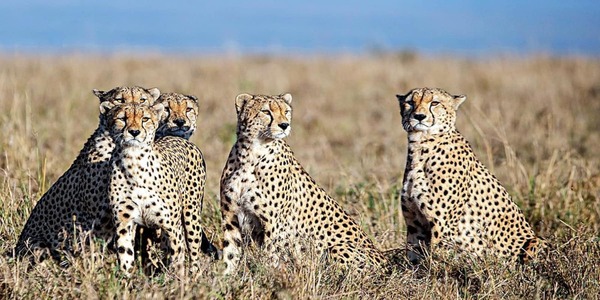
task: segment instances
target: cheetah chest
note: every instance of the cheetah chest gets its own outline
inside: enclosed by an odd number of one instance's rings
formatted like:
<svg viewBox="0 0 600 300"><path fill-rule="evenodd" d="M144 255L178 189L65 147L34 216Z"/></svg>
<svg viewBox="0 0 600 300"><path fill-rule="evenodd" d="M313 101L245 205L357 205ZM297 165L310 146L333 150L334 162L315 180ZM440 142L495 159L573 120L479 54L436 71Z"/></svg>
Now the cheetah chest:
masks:
<svg viewBox="0 0 600 300"><path fill-rule="evenodd" d="M227 185L229 190L237 201L237 204L242 207L245 207L256 199L256 195L260 193L260 188L257 184L257 178L255 175L255 165L251 162L243 162L237 169L232 172L228 179Z"/></svg>
<svg viewBox="0 0 600 300"><path fill-rule="evenodd" d="M403 200L412 206L416 206L416 209L425 210L430 191L429 182L425 171L427 159L422 153L423 148L419 147L409 147L410 154L407 160L407 165L405 177L403 184L402 196Z"/></svg>
<svg viewBox="0 0 600 300"><path fill-rule="evenodd" d="M237 202L237 205L240 209L236 212L238 219L243 226L256 226L257 217L262 214L265 215L262 209L264 205L263 193L259 179L256 175L259 161L268 154L268 150L264 147L252 144L249 153L238 154L233 158L237 165L232 172L226 179L224 183L228 188L228 195Z"/></svg>
<svg viewBox="0 0 600 300"><path fill-rule="evenodd" d="M161 216L167 208L157 188L161 185L153 180L153 174L159 174L159 163L148 153L141 153L138 151L133 150L126 152L121 161L121 165L113 176L111 183L111 189L114 194L116 191L116 203L112 203L119 210L128 211L132 219L137 223L145 226L152 227L160 223ZM116 181L115 178L121 178Z"/></svg>
<svg viewBox="0 0 600 300"><path fill-rule="evenodd" d="M237 171L232 175L231 180L231 184L230 186L234 194L238 195L237 199L238 205L244 209L244 211L254 211L252 203L257 201L258 197L261 193L260 188L257 184L257 179L253 171L254 167L248 167L250 168L241 169Z"/></svg>

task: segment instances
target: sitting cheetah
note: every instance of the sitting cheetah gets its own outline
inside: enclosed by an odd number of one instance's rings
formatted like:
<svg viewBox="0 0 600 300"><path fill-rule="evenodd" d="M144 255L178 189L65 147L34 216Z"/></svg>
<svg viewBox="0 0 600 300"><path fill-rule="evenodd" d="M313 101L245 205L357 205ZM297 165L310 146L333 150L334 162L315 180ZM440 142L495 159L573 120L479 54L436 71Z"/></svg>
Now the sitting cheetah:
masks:
<svg viewBox="0 0 600 300"><path fill-rule="evenodd" d="M518 258L522 261L534 256L541 241L535 234L518 207L511 199L506 190L475 156L469 144L455 128L456 110L467 97L463 95L453 96L440 89L420 88L412 90L405 95L398 95L401 112L403 128L408 132L408 154L401 198L401 209L407 225L408 259L415 264L420 261L423 247L428 248L432 245L441 244L453 245L470 252L483 253L492 250L503 256Z"/></svg>
<svg viewBox="0 0 600 300"><path fill-rule="evenodd" d="M15 255L23 255L34 252L43 255L39 258L44 258L47 251L56 259L60 259L60 251L64 250L71 252L74 238L73 234L75 228L79 233L91 232L93 236L109 240L112 232L112 222L106 190L108 186L109 172L109 160L114 147L114 142L107 129L105 111L100 111L98 128L87 141L74 162L70 167L39 200L30 215L21 233L14 251ZM140 87L118 87L106 92L94 90L94 94L100 99L104 109L119 103L142 103L153 104L160 94L158 88L147 89Z"/></svg>
<svg viewBox="0 0 600 300"><path fill-rule="evenodd" d="M199 107L197 98L192 95L186 95L178 93L162 93L156 102L163 104L167 116L165 120L161 121L156 133L155 139L159 139L165 136L177 136L189 140L196 128L196 123L198 116ZM154 259L149 256L153 244L160 242L163 234L158 229L154 230L146 228L140 227L141 235L141 240L136 241L136 245L141 245L143 250L141 254L143 261L149 261L154 267L158 265ZM202 236L201 251L215 257L219 257L219 251L207 238L203 231ZM163 250L166 250L165 246L163 242Z"/></svg>
<svg viewBox="0 0 600 300"><path fill-rule="evenodd" d="M156 138L168 135L173 136L178 136L189 140L189 139L196 129L196 122L198 114L198 101L195 96L176 93L162 93L156 103L162 103L167 111L168 115L167 119L160 126L156 133Z"/></svg>
<svg viewBox="0 0 600 300"><path fill-rule="evenodd" d="M292 98L290 94L275 96L240 94L235 101L238 121L237 130L237 141L232 148L221 178L221 205L224 233L223 256L227 265L226 274L232 273L239 263L243 241L252 240L260 245L265 245L276 263L279 258L277 250L294 248L295 238L307 240L316 247L319 252L323 252L340 265L361 267L368 264L377 267L384 266L385 258L365 233L323 189L317 185L296 159L291 149L283 139L289 135L291 127Z"/></svg>
<svg viewBox="0 0 600 300"><path fill-rule="evenodd" d="M109 189L110 204L112 208L115 227L116 248L121 269L127 276L133 266L134 258L133 238L138 224L150 228L160 229L168 242L169 253L175 266L180 266L187 251L193 264L199 259L202 236L202 228L200 224L200 217L205 181L205 165L201 151L192 143L179 137L167 136L155 140L155 132L162 118L166 116L163 105L159 103L151 107L144 105L130 104L115 106L108 114L108 125L116 145L111 160L111 171Z"/></svg>

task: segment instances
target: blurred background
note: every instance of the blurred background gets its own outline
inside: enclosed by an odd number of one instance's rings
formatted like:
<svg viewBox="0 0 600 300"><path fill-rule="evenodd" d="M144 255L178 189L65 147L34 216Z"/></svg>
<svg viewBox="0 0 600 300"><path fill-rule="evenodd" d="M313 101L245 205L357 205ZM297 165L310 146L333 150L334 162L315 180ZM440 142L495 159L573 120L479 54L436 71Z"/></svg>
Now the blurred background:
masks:
<svg viewBox="0 0 600 300"><path fill-rule="evenodd" d="M318 1L181 1L137 1L99 0L87 1L65 0L2 0L0 4L0 50L5 52L108 51L144 51L210 53L322 53L386 51L410 50L428 54L447 54L476 55L502 53L522 53L577 54L596 55L600 53L600 1L594 0L562 1L548 0L516 1L483 1L471 0L449 1L368 1L346 0Z"/></svg>
<svg viewBox="0 0 600 300"><path fill-rule="evenodd" d="M452 299L459 298L538 299L571 298L597 299L600 294L600 117L600 0L550 1L364 1L348 0L310 1L231 1L0 0L0 253L11 251L36 202L67 170L98 123L98 102L91 89L108 90L125 84L159 88L163 92L179 92L198 96L200 107L197 129L191 140L202 149L208 167L203 209L203 229L214 243L221 246L220 175L236 136L235 96L242 92L265 94L291 93L294 98L293 133L286 139L308 173L354 218L382 250L404 247L406 230L399 203L407 151L406 133L402 128L396 95L415 87L430 86L469 96L458 112L457 127L471 144L476 155L504 185L537 233L554 245L555 252L540 265L552 273L509 268L497 263L446 264L455 258L442 259L423 277L401 269L379 287L370 282L326 275L320 271L272 269L258 259L244 280L220 276L223 265L206 262L197 276L186 281L138 278L131 286L114 274L116 256L99 257L90 252L67 268L51 263L32 270L25 263L11 262L0 256L0 299L121 299L136 291L140 298L222 298L227 299L274 298L282 290L299 299Z"/></svg>

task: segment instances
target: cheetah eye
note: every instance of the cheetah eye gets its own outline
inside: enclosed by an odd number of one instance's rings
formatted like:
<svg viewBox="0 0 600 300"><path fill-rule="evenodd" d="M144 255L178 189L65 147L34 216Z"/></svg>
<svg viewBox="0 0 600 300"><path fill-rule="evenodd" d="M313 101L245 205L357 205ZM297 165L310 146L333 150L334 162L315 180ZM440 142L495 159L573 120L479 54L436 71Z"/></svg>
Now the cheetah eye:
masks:
<svg viewBox="0 0 600 300"><path fill-rule="evenodd" d="M439 105L441 103L438 101L432 101L431 104L432 107Z"/></svg>
<svg viewBox="0 0 600 300"><path fill-rule="evenodd" d="M192 108L188 107L187 109L186 107L186 112L191 112L192 110Z"/></svg>
<svg viewBox="0 0 600 300"><path fill-rule="evenodd" d="M140 100L141 103L144 103L147 99L148 98L142 97Z"/></svg>
<svg viewBox="0 0 600 300"><path fill-rule="evenodd" d="M148 117L143 117L142 120L144 122L146 122L150 120L150 118Z"/></svg>
<svg viewBox="0 0 600 300"><path fill-rule="evenodd" d="M260 111L265 114L270 114L270 110L266 109Z"/></svg>
<svg viewBox="0 0 600 300"><path fill-rule="evenodd" d="M291 112L291 110L287 110L286 109L285 114L290 114Z"/></svg>

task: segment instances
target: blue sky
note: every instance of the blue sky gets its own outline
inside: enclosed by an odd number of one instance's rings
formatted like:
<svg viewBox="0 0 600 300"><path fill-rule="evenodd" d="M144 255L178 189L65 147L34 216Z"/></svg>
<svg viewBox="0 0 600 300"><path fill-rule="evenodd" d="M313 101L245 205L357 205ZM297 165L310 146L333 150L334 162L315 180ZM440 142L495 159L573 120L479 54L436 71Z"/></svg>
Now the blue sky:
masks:
<svg viewBox="0 0 600 300"><path fill-rule="evenodd" d="M445 1L359 1L352 0L312 1L177 1L57 0L1 0L0 5L0 51L119 51L123 50L146 51L222 53L230 51L247 52L317 53L322 52L364 52L370 49L403 50L409 49L429 53L477 54L496 53L521 53L582 54L598 56L600 52L600 0L553 1L485 1L481 0Z"/></svg>

